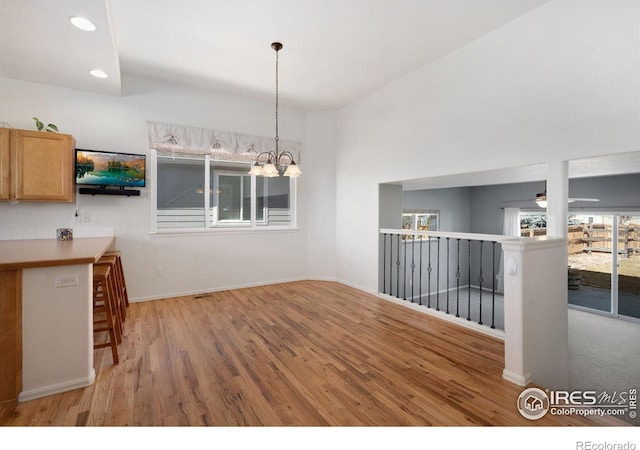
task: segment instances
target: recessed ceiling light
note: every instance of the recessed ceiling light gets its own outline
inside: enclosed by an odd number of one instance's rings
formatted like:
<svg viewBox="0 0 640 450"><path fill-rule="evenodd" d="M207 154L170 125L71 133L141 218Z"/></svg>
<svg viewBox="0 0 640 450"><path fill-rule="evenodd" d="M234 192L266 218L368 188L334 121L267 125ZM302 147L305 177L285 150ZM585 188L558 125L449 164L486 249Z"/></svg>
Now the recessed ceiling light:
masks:
<svg viewBox="0 0 640 450"><path fill-rule="evenodd" d="M108 74L103 71L104 70L98 69L94 69L89 71L89 73L93 76L97 78L108 78Z"/></svg>
<svg viewBox="0 0 640 450"><path fill-rule="evenodd" d="M83 17L79 16L72 16L68 19L73 25L82 30L87 31L94 31L96 30L96 26L94 23L87 19Z"/></svg>

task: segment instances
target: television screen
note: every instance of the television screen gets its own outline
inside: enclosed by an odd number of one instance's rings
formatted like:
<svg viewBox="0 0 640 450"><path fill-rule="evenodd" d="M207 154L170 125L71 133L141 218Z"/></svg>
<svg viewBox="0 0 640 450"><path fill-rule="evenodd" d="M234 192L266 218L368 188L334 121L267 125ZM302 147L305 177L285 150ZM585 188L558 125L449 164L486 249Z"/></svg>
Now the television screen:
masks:
<svg viewBox="0 0 640 450"><path fill-rule="evenodd" d="M145 182L146 156L139 154L132 154L80 149L76 149L76 184L81 185L127 187L145 187Z"/></svg>

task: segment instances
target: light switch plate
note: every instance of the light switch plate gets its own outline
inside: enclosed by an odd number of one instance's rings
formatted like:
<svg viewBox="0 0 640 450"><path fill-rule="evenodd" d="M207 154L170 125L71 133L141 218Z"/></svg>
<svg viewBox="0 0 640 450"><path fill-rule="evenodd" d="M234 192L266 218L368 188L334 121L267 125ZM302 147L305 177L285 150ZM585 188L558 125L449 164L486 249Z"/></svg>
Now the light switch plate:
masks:
<svg viewBox="0 0 640 450"><path fill-rule="evenodd" d="M74 274L72 275L57 276L55 282L55 287L57 288L64 287L77 286L78 284L78 274Z"/></svg>

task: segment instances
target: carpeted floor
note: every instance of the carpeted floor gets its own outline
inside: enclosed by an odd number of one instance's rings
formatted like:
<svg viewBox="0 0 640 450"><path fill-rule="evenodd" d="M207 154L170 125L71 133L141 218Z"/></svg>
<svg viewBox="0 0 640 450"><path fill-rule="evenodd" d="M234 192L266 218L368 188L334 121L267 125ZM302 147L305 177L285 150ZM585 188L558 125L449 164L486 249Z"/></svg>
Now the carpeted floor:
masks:
<svg viewBox="0 0 640 450"><path fill-rule="evenodd" d="M569 390L594 390L599 392L604 391L608 393L627 391L634 388L640 392L640 323L631 322L573 309L569 309ZM632 419L627 416L620 418L635 425L640 425L640 418Z"/></svg>

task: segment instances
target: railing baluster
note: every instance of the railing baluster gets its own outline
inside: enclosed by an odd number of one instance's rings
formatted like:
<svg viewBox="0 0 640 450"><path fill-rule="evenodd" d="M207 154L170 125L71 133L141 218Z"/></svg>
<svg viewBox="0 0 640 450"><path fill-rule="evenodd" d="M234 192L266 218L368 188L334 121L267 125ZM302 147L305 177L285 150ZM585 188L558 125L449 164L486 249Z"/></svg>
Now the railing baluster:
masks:
<svg viewBox="0 0 640 450"><path fill-rule="evenodd" d="M406 268L407 270L407 240L404 236L402 240L403 244L403 254L404 258L403 271L403 299L406 300L406 298L407 273Z"/></svg>
<svg viewBox="0 0 640 450"><path fill-rule="evenodd" d="M386 294L386 241L387 233L383 233L383 293Z"/></svg>
<svg viewBox="0 0 640 450"><path fill-rule="evenodd" d="M415 261L415 235L416 234L412 235L412 253L411 274L411 301L413 304L414 300L414 283Z"/></svg>
<svg viewBox="0 0 640 450"><path fill-rule="evenodd" d="M400 236L398 233L397 238L397 246L396 271L397 275L396 280L396 298L399 298L399 291L400 269Z"/></svg>
<svg viewBox="0 0 640 450"><path fill-rule="evenodd" d="M479 319L478 323L481 325L483 324L482 319L482 292L484 279L483 276L483 242L485 241L480 240L480 266L479 279L478 277L479 283Z"/></svg>
<svg viewBox="0 0 640 450"><path fill-rule="evenodd" d="M500 305L496 306L497 282L496 263L499 240L486 239L487 235L474 239L470 234L466 236L454 233L452 237L443 233L435 233L443 236L432 236L413 233L410 241L406 230L381 230L382 242L382 272L383 280L382 293L400 299L406 300L453 315L460 318L465 316L459 311L465 301L461 296L461 292L467 284L467 311L466 320L495 329L496 325L496 310ZM462 275L464 264L460 258L465 250L462 246L465 239L467 243L467 269L468 283L463 284ZM478 253L479 265L478 272L475 271L476 262L472 257L475 246L477 241L479 246ZM485 274L489 272L489 267L484 267L485 262L491 265L492 287L487 286ZM446 294L441 297L446 303L446 307L440 304L440 287L441 281L445 284ZM434 306L431 305L432 288L432 274L436 277ZM452 271L455 262L455 309L453 302ZM446 258L441 253L441 238L446 238ZM477 274L478 287L473 284L472 271ZM441 272L441 264L446 260L446 274ZM489 313L488 296L489 289L491 289L491 304ZM484 248L485 241L492 244L488 250ZM451 247L453 238L457 241L455 249ZM426 270L426 283L423 287L423 274ZM475 319L476 311L471 310L477 306L479 317ZM424 288L426 291L427 301L423 303ZM491 262L488 259L487 251L491 251ZM472 288L480 291L472 296ZM424 239L428 240L426 250L424 246ZM435 245L432 259L432 241ZM396 249L394 254L394 235L396 242ZM497 298L500 302L502 298L498 292ZM416 246L419 254L416 258ZM423 265L423 261L426 256L427 261ZM406 253L411 250L411 257Z"/></svg>
<svg viewBox="0 0 640 450"><path fill-rule="evenodd" d="M447 257L446 278L446 314L449 314L449 277L450 255L450 238L448 237L446 238L447 246Z"/></svg>
<svg viewBox="0 0 640 450"><path fill-rule="evenodd" d="M436 310L439 311L439 292L440 270L440 242L441 238L439 235L437 238L437 257L436 276L437 276L436 283Z"/></svg>
<svg viewBox="0 0 640 450"><path fill-rule="evenodd" d="M461 273L460 272L460 238L458 238L457 241L457 260L456 283L456 317L459 317L459 294Z"/></svg>
<svg viewBox="0 0 640 450"><path fill-rule="evenodd" d="M431 274L432 270L431 261L431 239L429 236L428 245L428 266L427 270L428 274L428 300L427 305L429 309L431 306L430 300L431 298Z"/></svg>
<svg viewBox="0 0 640 450"><path fill-rule="evenodd" d="M471 319L471 264L471 241L469 238L468 243L468 309L467 320L470 321Z"/></svg>
<svg viewBox="0 0 640 450"><path fill-rule="evenodd" d="M422 297L422 254L423 248L422 244L425 237L421 237L420 241L419 250L420 254L419 261L419 305L422 305L422 301L421 303Z"/></svg>
<svg viewBox="0 0 640 450"><path fill-rule="evenodd" d="M390 234L390 241L389 262L389 295L393 296L393 234Z"/></svg>
<svg viewBox="0 0 640 450"><path fill-rule="evenodd" d="M496 272L495 257L495 253L496 241L492 241L492 281L493 279L492 286L492 303L491 324L491 328L495 330L495 303L496 281Z"/></svg>

